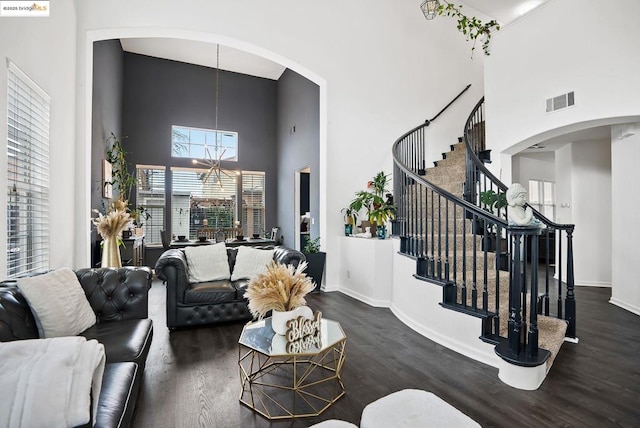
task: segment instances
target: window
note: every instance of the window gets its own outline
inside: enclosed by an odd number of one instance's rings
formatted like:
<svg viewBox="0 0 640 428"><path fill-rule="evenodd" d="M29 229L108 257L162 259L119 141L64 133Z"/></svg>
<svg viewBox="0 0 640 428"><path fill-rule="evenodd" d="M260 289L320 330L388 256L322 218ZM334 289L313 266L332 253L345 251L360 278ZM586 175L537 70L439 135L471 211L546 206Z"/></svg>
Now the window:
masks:
<svg viewBox="0 0 640 428"><path fill-rule="evenodd" d="M242 172L242 219L243 233L249 237L255 234L263 235L265 228L265 176L264 172Z"/></svg>
<svg viewBox="0 0 640 428"><path fill-rule="evenodd" d="M203 129L180 126L172 126L172 156L182 158L204 159L230 161L237 161L238 139L238 133L229 131Z"/></svg>
<svg viewBox="0 0 640 428"><path fill-rule="evenodd" d="M538 180L529 180L529 205L541 213L550 220L554 221L555 213L555 207L554 184L553 182Z"/></svg>
<svg viewBox="0 0 640 428"><path fill-rule="evenodd" d="M162 242L160 233L165 227L165 167L161 166L145 166L137 165L137 194L136 198L138 210L142 212L139 214L141 226L145 235L145 240L148 245L161 244Z"/></svg>
<svg viewBox="0 0 640 428"><path fill-rule="evenodd" d="M11 277L30 272L49 270L49 226L48 222L49 206L49 139L50 97L16 66L9 61L8 65L7 106L8 131L7 140L7 189L8 193L7 206L7 276Z"/></svg>
<svg viewBox="0 0 640 428"><path fill-rule="evenodd" d="M200 169L172 168L172 192L171 196L172 214L172 234L176 236L184 235L194 240L202 229L211 229L230 228L234 227L237 195L237 176L234 171L226 170L220 170L220 183L217 174L212 174L206 180L208 169Z"/></svg>

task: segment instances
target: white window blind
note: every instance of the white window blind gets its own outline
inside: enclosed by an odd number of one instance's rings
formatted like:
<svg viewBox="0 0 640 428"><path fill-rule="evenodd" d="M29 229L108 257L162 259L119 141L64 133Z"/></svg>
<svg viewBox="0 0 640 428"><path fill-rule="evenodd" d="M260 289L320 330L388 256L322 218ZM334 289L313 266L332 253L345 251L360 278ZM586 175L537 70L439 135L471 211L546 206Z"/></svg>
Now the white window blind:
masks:
<svg viewBox="0 0 640 428"><path fill-rule="evenodd" d="M172 192L171 196L172 214L171 234L177 236L183 235L195 240L201 229L208 229L231 228L234 224L237 193L236 184L237 175L234 171L224 170L220 172L220 183L216 172L212 173L206 180L208 169L202 169L172 168Z"/></svg>
<svg viewBox="0 0 640 428"><path fill-rule="evenodd" d="M165 224L165 166L147 166L137 165L137 192L136 196L137 208L141 212L139 215L138 226L142 228L145 235L145 241L147 245L161 245L162 243L160 231L164 230Z"/></svg>
<svg viewBox="0 0 640 428"><path fill-rule="evenodd" d="M245 236L251 236L255 234L263 235L265 230L265 172L242 172L242 225Z"/></svg>
<svg viewBox="0 0 640 428"><path fill-rule="evenodd" d="M13 63L8 62L7 79L7 160L7 276L12 277L31 272L49 270L49 143L50 97Z"/></svg>

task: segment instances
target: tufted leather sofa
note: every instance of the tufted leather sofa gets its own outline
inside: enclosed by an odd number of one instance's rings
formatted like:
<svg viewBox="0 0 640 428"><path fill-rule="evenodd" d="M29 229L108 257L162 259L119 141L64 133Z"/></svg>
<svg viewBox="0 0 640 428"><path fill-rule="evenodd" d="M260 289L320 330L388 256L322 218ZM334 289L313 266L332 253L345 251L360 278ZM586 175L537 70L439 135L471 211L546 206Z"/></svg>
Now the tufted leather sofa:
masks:
<svg viewBox="0 0 640 428"><path fill-rule="evenodd" d="M98 406L96 427L102 428L111 427L125 428L131 425L145 365L152 339L152 323L148 316L148 291L151 285L151 269L144 267L128 267L124 268L79 269L75 272L92 308L97 316L97 323L80 334L88 339L96 339L105 346L106 363ZM38 332L33 315L25 299L17 287L16 280L7 280L0 283L0 342L38 338Z"/></svg>
<svg viewBox="0 0 640 428"><path fill-rule="evenodd" d="M203 325L233 321L247 320L252 318L248 308L248 303L244 296L249 280L243 279L235 281L225 280L197 283L189 283L188 266L185 254L182 249L171 249L164 252L158 260L155 267L156 276L166 282L167 287L166 308L167 328L172 329L180 327ZM270 247L253 247L253 248L274 250L273 259L279 263L297 265L305 260L304 253L282 246ZM227 247L227 254L231 273L233 272L238 247Z"/></svg>

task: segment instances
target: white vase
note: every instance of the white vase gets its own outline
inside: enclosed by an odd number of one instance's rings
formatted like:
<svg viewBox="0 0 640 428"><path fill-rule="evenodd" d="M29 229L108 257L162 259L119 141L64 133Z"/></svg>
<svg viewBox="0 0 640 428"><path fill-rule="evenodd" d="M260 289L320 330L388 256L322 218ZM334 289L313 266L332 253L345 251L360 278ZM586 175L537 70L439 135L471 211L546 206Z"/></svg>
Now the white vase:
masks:
<svg viewBox="0 0 640 428"><path fill-rule="evenodd" d="M287 330L287 326L286 325L289 320L295 319L301 316L305 317L307 319L313 319L313 311L309 307L305 306L301 306L293 310L284 312L273 310L271 320L272 328L277 334L281 335L285 335Z"/></svg>

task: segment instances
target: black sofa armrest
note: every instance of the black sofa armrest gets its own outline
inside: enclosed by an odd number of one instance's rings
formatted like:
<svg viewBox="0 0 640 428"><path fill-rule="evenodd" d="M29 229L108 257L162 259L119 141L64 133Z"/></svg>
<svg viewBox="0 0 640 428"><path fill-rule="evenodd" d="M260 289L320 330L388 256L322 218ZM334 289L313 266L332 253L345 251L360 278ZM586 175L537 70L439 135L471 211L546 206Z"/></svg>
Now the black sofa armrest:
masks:
<svg viewBox="0 0 640 428"><path fill-rule="evenodd" d="M281 246L275 246L273 260L282 264L292 265L296 268L300 262L306 261L305 255L301 252L287 247Z"/></svg>
<svg viewBox="0 0 640 428"><path fill-rule="evenodd" d="M151 286L152 275L149 267L124 267L122 268L94 268L80 269L75 272L91 306L98 318L98 323L124 320L148 318L148 292Z"/></svg>
<svg viewBox="0 0 640 428"><path fill-rule="evenodd" d="M188 266L185 252L179 249L169 249L162 254L157 261L155 267L155 272L158 278L164 281L169 281L168 272L168 268L170 267L176 270L180 279L185 281L188 285Z"/></svg>
<svg viewBox="0 0 640 428"><path fill-rule="evenodd" d="M155 267L155 271L158 278L166 282L167 291L166 292L166 310L167 326L170 328L177 326L177 305L184 302L184 295L189 286L188 271L188 266L185 253L179 249L169 249L162 254L156 263Z"/></svg>

